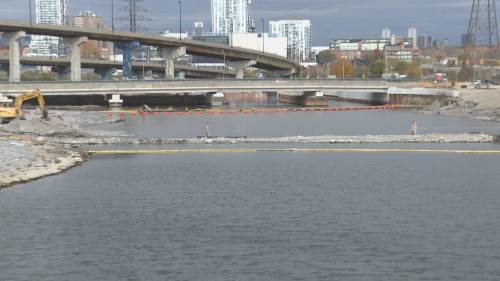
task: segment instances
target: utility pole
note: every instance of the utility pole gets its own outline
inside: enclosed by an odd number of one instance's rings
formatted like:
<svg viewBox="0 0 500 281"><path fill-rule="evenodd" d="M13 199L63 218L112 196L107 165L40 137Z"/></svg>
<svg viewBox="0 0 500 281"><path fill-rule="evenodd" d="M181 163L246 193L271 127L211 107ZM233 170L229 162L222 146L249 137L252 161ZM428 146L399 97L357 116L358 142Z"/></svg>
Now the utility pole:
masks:
<svg viewBox="0 0 500 281"><path fill-rule="evenodd" d="M29 20L31 26L33 24L32 9L32 0L29 0Z"/></svg>
<svg viewBox="0 0 500 281"><path fill-rule="evenodd" d="M111 18L112 32L116 31L115 30L114 19L114 0L111 0Z"/></svg>
<svg viewBox="0 0 500 281"><path fill-rule="evenodd" d="M182 0L178 0L179 6L179 40L182 40Z"/></svg>

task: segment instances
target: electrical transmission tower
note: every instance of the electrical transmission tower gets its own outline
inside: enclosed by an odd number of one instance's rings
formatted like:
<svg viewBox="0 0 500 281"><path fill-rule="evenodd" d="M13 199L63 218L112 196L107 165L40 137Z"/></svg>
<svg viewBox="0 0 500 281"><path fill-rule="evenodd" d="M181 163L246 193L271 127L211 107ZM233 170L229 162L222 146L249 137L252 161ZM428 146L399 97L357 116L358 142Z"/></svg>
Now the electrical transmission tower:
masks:
<svg viewBox="0 0 500 281"><path fill-rule="evenodd" d="M127 15L123 17L120 17L120 20L127 21L128 23L128 31L132 32L136 32L141 30L141 28L138 23L144 21L149 20L149 19L139 14L139 13L146 12L146 10L142 8L137 4L143 0L121 0L127 3L126 9Z"/></svg>
<svg viewBox="0 0 500 281"><path fill-rule="evenodd" d="M495 51L499 49L500 43L496 9L496 0L473 0L471 12L469 21L468 30L463 39L465 44L465 54L463 64L465 68L475 67L478 64L489 64L487 65L497 64L497 61L495 57Z"/></svg>

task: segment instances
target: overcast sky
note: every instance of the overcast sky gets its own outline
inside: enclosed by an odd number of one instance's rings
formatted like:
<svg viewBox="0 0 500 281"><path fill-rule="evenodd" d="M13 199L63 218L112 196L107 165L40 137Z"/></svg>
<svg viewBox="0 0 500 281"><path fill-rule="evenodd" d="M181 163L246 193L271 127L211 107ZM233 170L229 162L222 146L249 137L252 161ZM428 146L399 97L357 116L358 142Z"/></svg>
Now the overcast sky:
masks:
<svg viewBox="0 0 500 281"><path fill-rule="evenodd" d="M267 20L288 19L311 19L313 26L313 45L318 46L327 45L330 38L380 37L382 28L387 27L399 34L406 35L409 26L416 26L420 35L424 33L441 39L449 38L452 43L459 43L460 35L465 32L472 0L254 0L253 12L259 32L261 28L261 17ZM147 32L155 33L166 30L178 31L178 0L141 0L141 5L146 11L142 13L151 20L140 24L145 27ZM183 30L190 30L193 21L204 21L208 29L210 25L210 0L183 0ZM79 11L90 10L101 16L109 23L111 16L111 0L68 0L71 15L76 15ZM24 21L28 21L28 6L29 0L0 0L0 19L8 19ZM123 8L128 0L114 0L116 17L126 14ZM117 24L125 25L125 21Z"/></svg>

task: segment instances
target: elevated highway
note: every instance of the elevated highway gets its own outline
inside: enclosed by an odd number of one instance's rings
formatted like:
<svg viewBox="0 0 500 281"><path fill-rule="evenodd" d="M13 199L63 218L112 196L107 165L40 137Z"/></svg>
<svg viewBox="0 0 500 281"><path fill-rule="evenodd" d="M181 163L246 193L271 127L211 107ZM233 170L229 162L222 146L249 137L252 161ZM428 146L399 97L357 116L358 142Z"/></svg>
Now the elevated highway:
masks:
<svg viewBox="0 0 500 281"><path fill-rule="evenodd" d="M189 65L175 64L175 73L178 74L182 73L181 77L194 78L234 78L236 74L234 70L216 70L212 69L196 68ZM70 58L66 57L48 58L50 57L20 57L20 64L34 66L43 66L70 67L71 63ZM100 70L106 70L111 68L120 69L122 68L122 62L117 61L103 60L81 59L81 68L90 68L94 69L96 73L100 74ZM136 61L132 63L132 67L137 73L143 70L150 70L161 73L165 70L165 65L161 63L149 62L144 63ZM5 56L0 56L0 64L9 64L9 58Z"/></svg>
<svg viewBox="0 0 500 281"><path fill-rule="evenodd" d="M166 77L173 77L173 64L176 58L187 54L220 59L232 63L236 68L238 78L242 78L244 68L250 66L271 71L282 71L286 73L294 73L301 67L295 62L280 56L247 49L191 40L182 40L145 34L99 30L93 30L62 26L42 24L31 24L8 21L0 21L0 30L9 41L11 49L10 60L15 62L10 64L13 75L9 81L18 81L18 73L19 45L18 40L27 34L53 36L64 38L70 48L73 78L74 82L79 80L80 45L87 40L107 41L117 43L124 52L124 71L128 68L127 63L131 56L131 50L139 45L160 47L167 64L165 69Z"/></svg>

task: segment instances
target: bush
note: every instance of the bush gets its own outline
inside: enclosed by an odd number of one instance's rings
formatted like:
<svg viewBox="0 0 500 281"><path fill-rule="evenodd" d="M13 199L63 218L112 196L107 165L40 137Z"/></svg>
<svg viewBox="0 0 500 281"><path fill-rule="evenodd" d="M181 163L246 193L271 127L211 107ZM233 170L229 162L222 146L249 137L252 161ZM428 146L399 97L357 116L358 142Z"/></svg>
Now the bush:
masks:
<svg viewBox="0 0 500 281"><path fill-rule="evenodd" d="M21 74L21 80L24 81L55 81L58 79L58 75L55 73L44 72L34 71L29 71Z"/></svg>

